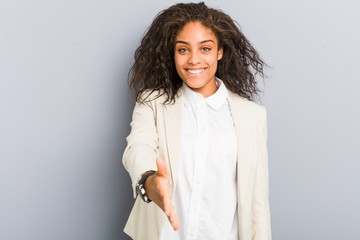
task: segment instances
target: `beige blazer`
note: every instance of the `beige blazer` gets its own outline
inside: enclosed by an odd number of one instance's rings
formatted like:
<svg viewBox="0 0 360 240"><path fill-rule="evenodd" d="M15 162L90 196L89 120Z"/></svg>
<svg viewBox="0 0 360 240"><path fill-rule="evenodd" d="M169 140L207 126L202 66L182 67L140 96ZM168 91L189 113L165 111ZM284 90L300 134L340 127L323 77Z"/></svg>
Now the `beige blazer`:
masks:
<svg viewBox="0 0 360 240"><path fill-rule="evenodd" d="M265 108L230 92L228 98L231 112L235 125L237 140L237 149L238 209L238 218L239 240L271 240L271 233L269 199L268 167L267 146L266 112ZM127 146L123 155L123 163L131 178L134 191L134 197L136 197L135 187L138 177L147 170L157 170L155 160L159 156L166 162L171 176L171 187L173 191L176 187L177 172L180 154L181 117L183 96L181 89L175 103L168 105L163 105L164 97L158 98L145 104L136 103L131 124L131 132L127 139ZM143 202L138 196L131 212L124 231L135 240L159 240L164 224L167 220L166 216L158 206L152 202L148 204Z"/></svg>

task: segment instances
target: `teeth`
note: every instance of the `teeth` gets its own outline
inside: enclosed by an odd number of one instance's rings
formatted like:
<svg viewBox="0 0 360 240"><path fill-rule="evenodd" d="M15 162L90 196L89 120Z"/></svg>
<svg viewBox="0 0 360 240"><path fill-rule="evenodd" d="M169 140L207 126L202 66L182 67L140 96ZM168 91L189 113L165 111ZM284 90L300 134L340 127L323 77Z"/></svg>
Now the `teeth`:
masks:
<svg viewBox="0 0 360 240"><path fill-rule="evenodd" d="M204 71L203 69L198 69L196 70L188 70L189 73L194 74L198 74Z"/></svg>

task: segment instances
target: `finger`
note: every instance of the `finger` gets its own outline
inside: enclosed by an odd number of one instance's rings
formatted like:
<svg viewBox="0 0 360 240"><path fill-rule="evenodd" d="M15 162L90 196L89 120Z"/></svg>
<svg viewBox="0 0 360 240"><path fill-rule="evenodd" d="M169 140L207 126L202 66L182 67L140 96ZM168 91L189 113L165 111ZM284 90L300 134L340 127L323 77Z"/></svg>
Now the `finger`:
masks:
<svg viewBox="0 0 360 240"><path fill-rule="evenodd" d="M162 200L163 200L163 210L166 215L168 218L174 230L176 230L179 228L180 224L179 218L178 217L172 204L172 202L169 194L169 189L167 189L168 191L165 191L165 193ZM166 178L168 178L168 173L167 168L164 162L161 158L157 158L156 161L157 167L158 169L157 174Z"/></svg>
<svg viewBox="0 0 360 240"><path fill-rule="evenodd" d="M177 215L170 199L171 198L165 197L163 202L164 206L164 211L166 215L174 230L177 230L179 227L180 223L179 219Z"/></svg>
<svg viewBox="0 0 360 240"><path fill-rule="evenodd" d="M171 212L169 217L168 218L172 226L175 231L179 229L180 225L180 221L176 213L174 207Z"/></svg>
<svg viewBox="0 0 360 240"><path fill-rule="evenodd" d="M168 217L170 216L172 208L172 205L171 200L168 194L168 192L166 192L163 197L162 202L163 200L163 210Z"/></svg>
<svg viewBox="0 0 360 240"><path fill-rule="evenodd" d="M157 174L166 178L168 178L168 173L167 168L164 162L161 158L157 158L156 160L156 164L158 169Z"/></svg>

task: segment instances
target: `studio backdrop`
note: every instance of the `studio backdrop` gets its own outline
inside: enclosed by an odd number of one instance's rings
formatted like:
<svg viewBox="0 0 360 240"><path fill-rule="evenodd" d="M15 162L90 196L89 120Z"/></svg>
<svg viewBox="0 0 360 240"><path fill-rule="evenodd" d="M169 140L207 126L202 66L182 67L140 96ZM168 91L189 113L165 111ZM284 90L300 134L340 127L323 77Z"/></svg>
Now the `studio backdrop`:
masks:
<svg viewBox="0 0 360 240"><path fill-rule="evenodd" d="M133 54L144 32L156 14L177 1L134 0L130 1L65 0L61 1L32 0L0 1L0 240L117 240L128 239L122 231L133 203L130 179L121 162L135 98L128 89L127 75L133 61ZM270 196L274 240L321 240L360 239L359 217L360 213L360 193L358 189L360 165L360 93L360 55L359 0L317 0L289 1L285 0L225 1L208 0L208 6L222 9L239 23L243 32L257 49L268 65L264 81L259 79L263 92L260 103L268 109L268 138L270 173Z"/></svg>

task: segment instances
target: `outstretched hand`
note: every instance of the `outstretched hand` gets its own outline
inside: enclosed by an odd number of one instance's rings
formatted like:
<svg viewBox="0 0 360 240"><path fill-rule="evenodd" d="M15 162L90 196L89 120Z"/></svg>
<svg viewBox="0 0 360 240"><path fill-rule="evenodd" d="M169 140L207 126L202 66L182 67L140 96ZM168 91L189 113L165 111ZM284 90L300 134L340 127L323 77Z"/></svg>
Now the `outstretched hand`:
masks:
<svg viewBox="0 0 360 240"><path fill-rule="evenodd" d="M179 220L172 203L171 198L171 192L169 184L169 173L165 164L163 160L157 157L156 162L158 170L155 174L147 178L144 186L146 191L149 198L162 209L168 218L174 230L178 230L180 224Z"/></svg>

